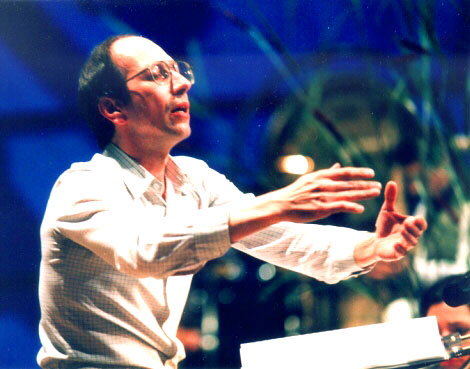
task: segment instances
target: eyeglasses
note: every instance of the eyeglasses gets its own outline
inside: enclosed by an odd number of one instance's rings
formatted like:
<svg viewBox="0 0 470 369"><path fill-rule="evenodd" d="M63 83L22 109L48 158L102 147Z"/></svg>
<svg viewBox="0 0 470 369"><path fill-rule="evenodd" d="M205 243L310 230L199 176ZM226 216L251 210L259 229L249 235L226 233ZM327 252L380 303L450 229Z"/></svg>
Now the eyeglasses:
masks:
<svg viewBox="0 0 470 369"><path fill-rule="evenodd" d="M183 61L176 61L171 60L167 61L160 61L155 63L139 72L126 80L127 82L146 72L148 69L154 82L160 85L167 84L173 72L177 72L188 80L191 84L195 84L195 78L191 66L187 63Z"/></svg>

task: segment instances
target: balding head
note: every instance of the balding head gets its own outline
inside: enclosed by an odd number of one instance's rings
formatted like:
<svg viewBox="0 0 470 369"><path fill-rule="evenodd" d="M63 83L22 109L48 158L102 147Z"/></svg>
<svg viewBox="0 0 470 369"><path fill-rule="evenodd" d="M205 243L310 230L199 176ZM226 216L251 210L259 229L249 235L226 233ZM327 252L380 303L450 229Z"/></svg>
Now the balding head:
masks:
<svg viewBox="0 0 470 369"><path fill-rule="evenodd" d="M151 64L157 61L172 60L172 58L159 46L150 40L143 37L135 36L129 36L118 39L111 45L110 52L114 63L125 75L126 79L142 70Z"/></svg>

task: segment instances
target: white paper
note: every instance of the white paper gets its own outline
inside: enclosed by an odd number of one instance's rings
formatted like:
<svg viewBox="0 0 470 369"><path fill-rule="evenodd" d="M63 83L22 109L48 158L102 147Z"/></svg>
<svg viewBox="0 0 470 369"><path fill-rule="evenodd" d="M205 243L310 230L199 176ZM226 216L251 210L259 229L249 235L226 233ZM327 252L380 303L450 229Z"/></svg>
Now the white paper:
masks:
<svg viewBox="0 0 470 369"><path fill-rule="evenodd" d="M274 369L361 369L384 368L430 360L441 360L449 359L438 331L436 317L426 317L364 326L296 336L242 344L240 350L242 369L260 369L267 368Z"/></svg>

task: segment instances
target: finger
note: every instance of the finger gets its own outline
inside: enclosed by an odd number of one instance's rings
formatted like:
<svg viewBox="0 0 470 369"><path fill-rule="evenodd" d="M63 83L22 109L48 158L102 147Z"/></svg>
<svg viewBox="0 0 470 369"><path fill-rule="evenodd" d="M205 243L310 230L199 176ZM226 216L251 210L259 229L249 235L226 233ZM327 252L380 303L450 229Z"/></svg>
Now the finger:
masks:
<svg viewBox="0 0 470 369"><path fill-rule="evenodd" d="M331 169L340 168L341 166L341 164L340 163L336 163L334 164L329 168Z"/></svg>
<svg viewBox="0 0 470 369"><path fill-rule="evenodd" d="M416 217L412 217L413 219L414 224L419 228L421 232L424 232L427 228L427 223L424 217L418 216L414 216Z"/></svg>
<svg viewBox="0 0 470 369"><path fill-rule="evenodd" d="M396 182L390 181L386 184L386 185L384 193L384 202L382 206L382 210L384 210L392 212L395 210L395 206L397 195L397 191L398 191Z"/></svg>
<svg viewBox="0 0 470 369"><path fill-rule="evenodd" d="M330 202L326 203L322 206L322 210L325 212L330 214L342 212L357 213L362 213L364 210L364 206L360 204L354 202L348 201L333 201L335 202Z"/></svg>
<svg viewBox="0 0 470 369"><path fill-rule="evenodd" d="M380 191L382 187L381 182L371 181L342 181L318 180L313 183L313 191L318 192L336 192L347 191L364 190L368 190L372 189Z"/></svg>
<svg viewBox="0 0 470 369"><path fill-rule="evenodd" d="M419 219L413 217L409 217L405 220L404 224L405 230L412 235L417 238L419 238L425 229L422 227L426 226L420 222L419 223Z"/></svg>
<svg viewBox="0 0 470 369"><path fill-rule="evenodd" d="M370 189L359 190L347 191L339 192L335 194L336 195L334 196L347 201L358 201L365 200L377 197L380 195L380 189L376 188L372 188Z"/></svg>
<svg viewBox="0 0 470 369"><path fill-rule="evenodd" d="M397 243L394 248L397 253L402 257L406 256L408 254L408 250L404 247L401 244Z"/></svg>
<svg viewBox="0 0 470 369"><path fill-rule="evenodd" d="M356 190L352 190L336 192L328 192L324 191L312 194L311 196L312 200L315 200L325 202L350 201L360 201L370 199L376 197L380 195L380 189L376 188L370 188L372 189Z"/></svg>
<svg viewBox="0 0 470 369"><path fill-rule="evenodd" d="M320 170L320 171L311 173L318 178L329 178L333 180L339 180L362 179L369 179L374 177L375 173L373 169L369 168L344 167L332 167L332 168Z"/></svg>
<svg viewBox="0 0 470 369"><path fill-rule="evenodd" d="M408 232L404 229L401 233L401 235L406 243L410 246L415 246L418 242L418 238L409 232Z"/></svg>

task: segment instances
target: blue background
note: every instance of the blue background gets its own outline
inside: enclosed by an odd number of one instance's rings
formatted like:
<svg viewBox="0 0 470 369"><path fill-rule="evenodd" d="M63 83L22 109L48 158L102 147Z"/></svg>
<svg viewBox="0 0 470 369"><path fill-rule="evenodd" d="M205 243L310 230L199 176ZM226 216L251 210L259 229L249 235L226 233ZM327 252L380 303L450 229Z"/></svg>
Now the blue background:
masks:
<svg viewBox="0 0 470 369"><path fill-rule="evenodd" d="M175 150L174 154L188 154L207 161L212 167L224 173L243 190L259 193L269 190L266 155L272 114L304 83L303 75L314 76L317 69L350 70L372 58L375 68L391 70L407 81L409 57L418 58L429 52L445 64L438 64L430 82L438 85L438 100L451 118L444 123L451 135L470 132L467 100L470 40L470 6L468 1L435 1L431 16L435 44L427 45L421 37L426 24L420 16L418 5L411 1L347 0L330 1L312 0L259 1L254 0L94 1L4 1L0 3L0 347L0 368L34 368L39 343L37 329L40 315L37 298L37 283L40 258L39 227L51 187L59 174L75 161L88 160L97 147L77 109L77 81L80 68L95 45L111 35L123 33L136 33L154 40L176 59L186 59L194 66L197 82L191 91L193 135ZM219 306L219 314L235 318L220 322L220 351L225 347L227 351L208 359L194 358L194 365L209 367L237 367L238 342L283 334L275 318L283 313L271 310L249 298L248 289L254 295L261 292L264 285L255 278L257 262L243 260L244 280L232 282L230 289L246 302ZM215 291L224 291L223 283L206 282L210 275L203 275L195 283L196 290L207 286ZM260 326L254 317L261 315L274 321L271 325ZM412 94L419 96L421 90L415 89ZM409 47L403 40L413 41ZM422 106L418 97L415 105Z"/></svg>

